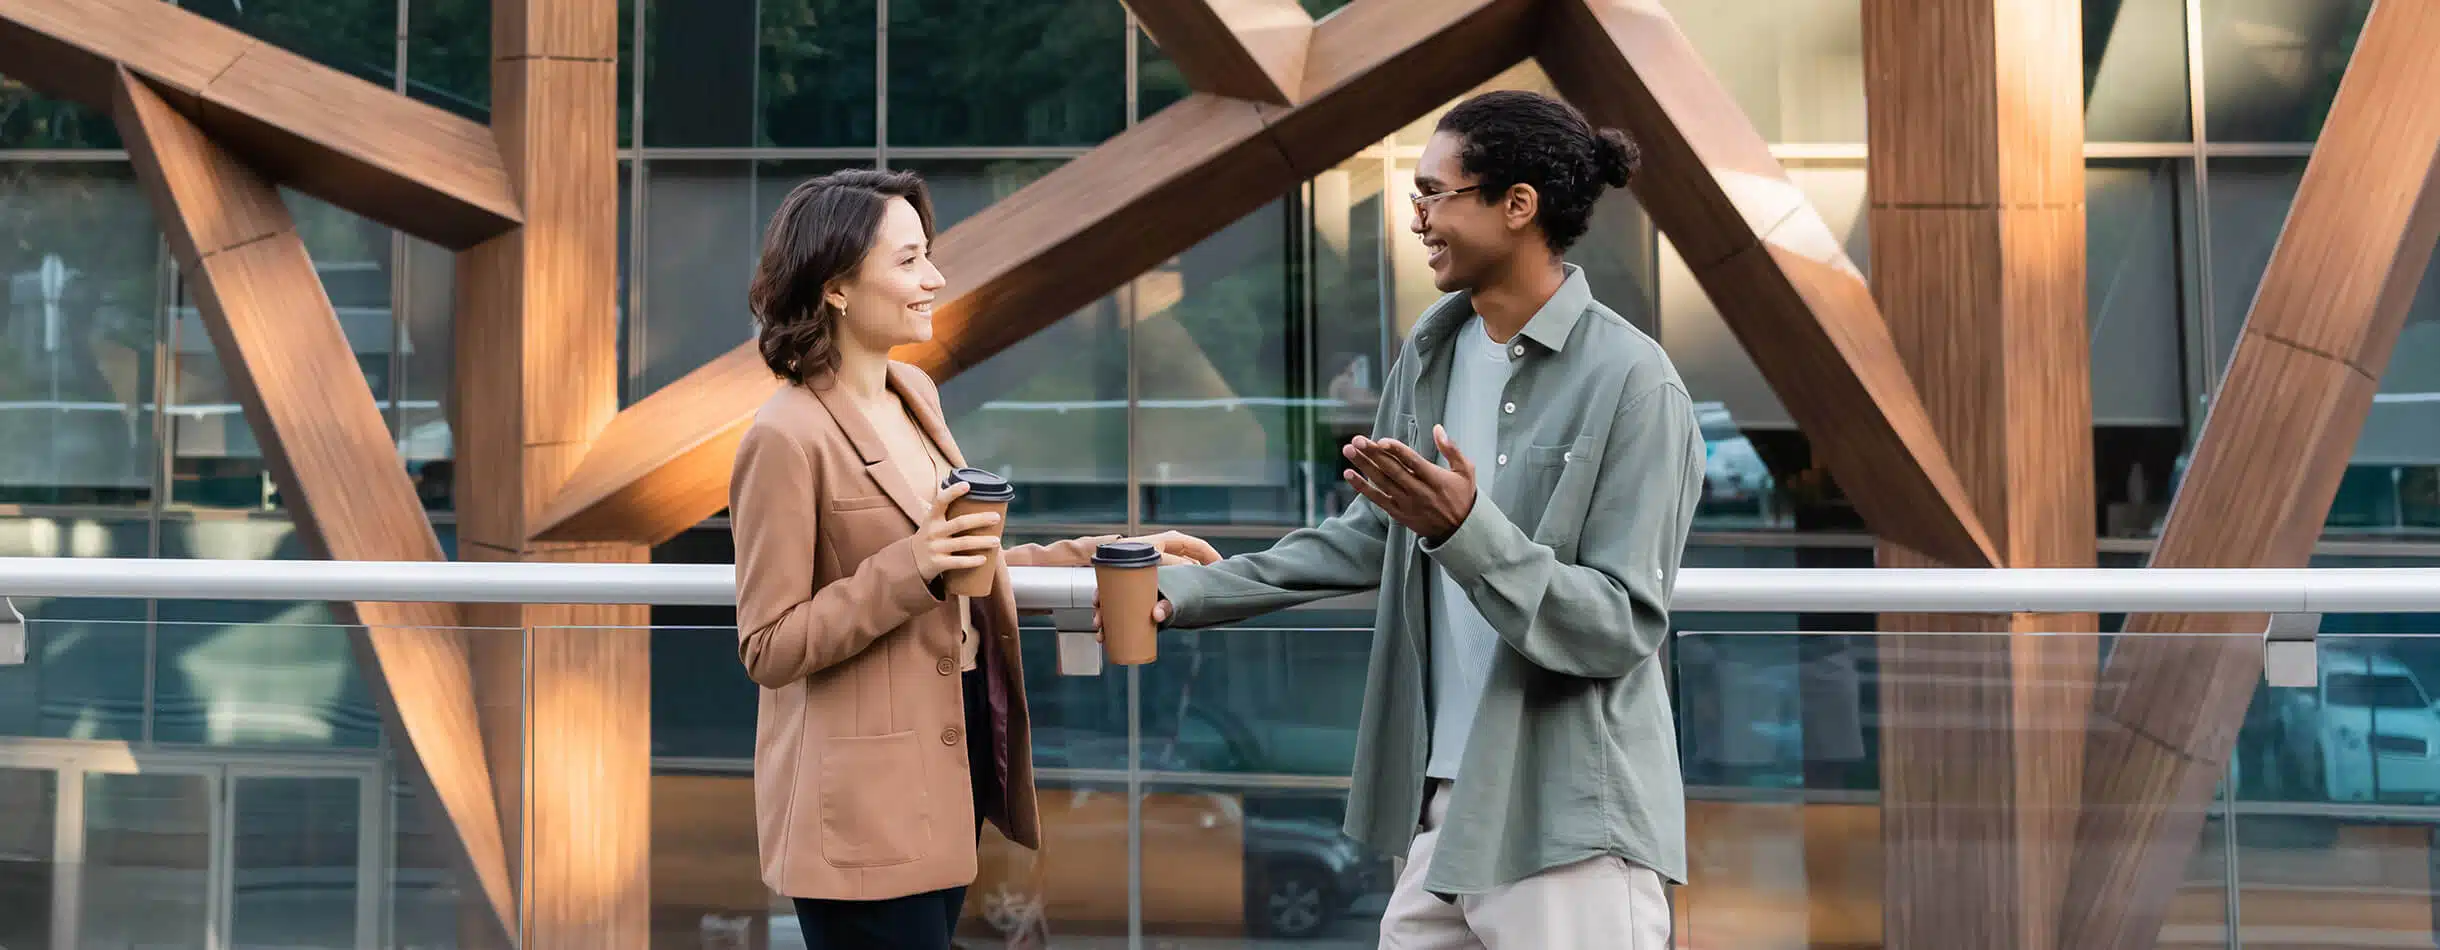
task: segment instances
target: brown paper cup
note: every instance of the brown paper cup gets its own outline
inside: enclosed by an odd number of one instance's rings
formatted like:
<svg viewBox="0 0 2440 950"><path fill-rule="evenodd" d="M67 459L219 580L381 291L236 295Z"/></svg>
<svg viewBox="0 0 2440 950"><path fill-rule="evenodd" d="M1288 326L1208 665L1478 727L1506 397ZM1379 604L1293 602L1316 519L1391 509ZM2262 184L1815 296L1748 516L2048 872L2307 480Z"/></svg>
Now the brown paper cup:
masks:
<svg viewBox="0 0 2440 950"><path fill-rule="evenodd" d="M1153 662L1157 655L1157 629L1150 615L1159 597L1157 566L1161 560L1156 550L1140 542L1117 542L1100 546L1094 560L1104 652L1111 662L1122 665L1138 665Z"/></svg>
<svg viewBox="0 0 2440 950"><path fill-rule="evenodd" d="M949 573L946 589L951 595L973 597L987 596L992 593L1003 560L1001 548L995 546L984 552L987 562L979 567L956 570ZM968 533L969 536L988 535L998 539L1004 532L1008 503L1004 501L978 501L962 495L950 503L947 518L953 519L974 513L989 511L999 513L1002 517L1000 522Z"/></svg>

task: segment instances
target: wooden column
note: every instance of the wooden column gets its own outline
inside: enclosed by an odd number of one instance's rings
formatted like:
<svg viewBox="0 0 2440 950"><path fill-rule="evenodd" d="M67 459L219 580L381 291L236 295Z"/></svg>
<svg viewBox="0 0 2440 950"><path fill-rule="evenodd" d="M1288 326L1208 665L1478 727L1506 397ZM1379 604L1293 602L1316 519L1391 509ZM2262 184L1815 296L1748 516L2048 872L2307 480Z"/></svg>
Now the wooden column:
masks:
<svg viewBox="0 0 2440 950"><path fill-rule="evenodd" d="M2440 191L2431 180L2440 155L2440 80L2440 5L2412 0L2382 0L2373 6L2302 181L2151 562L2152 567L2306 567L2440 230ZM2261 677L2261 634L2268 618L2220 615L2141 615L2131 618L2101 677L2064 928L2067 945L2104 950L2153 946L2193 848L2243 717Z"/></svg>
<svg viewBox="0 0 2440 950"><path fill-rule="evenodd" d="M643 562L647 550L634 543L565 544L533 542L534 519L617 409L615 4L609 0L494 0L493 133L524 208L524 227L465 251L459 257L453 421L457 448L460 555L463 560ZM525 911L524 948L641 948L647 946L649 915L649 611L639 607L480 605L467 608L470 623L530 628L520 645L499 639L474 652L485 737Z"/></svg>
<svg viewBox="0 0 2440 950"><path fill-rule="evenodd" d="M1866 0L1864 8L1872 285L1923 403L2006 567L2090 567L2096 555L2085 286L2085 201L2079 12L2075 4L2058 0ZM1881 676L1885 940L1890 948L2052 948L2074 822L2097 639L2090 637L2037 638L2016 634L2095 631L2093 616L1887 615L1887 632L1989 632L1987 637L1889 637L1881 640ZM1879 550L1884 567L1972 566L1947 563L1890 539Z"/></svg>
<svg viewBox="0 0 2440 950"><path fill-rule="evenodd" d="M316 557L350 560L440 561L443 554L290 213L271 181L211 141L148 81L119 69L114 113L130 158L196 297L201 317L303 540ZM500 821L487 776L465 636L451 604L336 604L401 758L425 780L448 823L482 901L468 909L477 933L497 936L514 916Z"/></svg>

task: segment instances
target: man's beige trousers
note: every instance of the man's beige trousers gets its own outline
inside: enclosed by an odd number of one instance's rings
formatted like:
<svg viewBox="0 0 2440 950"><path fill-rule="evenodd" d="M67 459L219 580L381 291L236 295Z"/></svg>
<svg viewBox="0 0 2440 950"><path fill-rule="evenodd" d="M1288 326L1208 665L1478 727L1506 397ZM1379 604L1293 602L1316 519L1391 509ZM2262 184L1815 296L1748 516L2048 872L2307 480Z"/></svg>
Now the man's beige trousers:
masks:
<svg viewBox="0 0 2440 950"><path fill-rule="evenodd" d="M1424 890L1422 884L1450 798L1446 784L1434 779L1427 789L1427 803L1421 827L1400 870L1381 923L1380 950L1669 950L1672 920L1659 874L1611 855L1554 868L1484 894L1459 896L1452 904Z"/></svg>

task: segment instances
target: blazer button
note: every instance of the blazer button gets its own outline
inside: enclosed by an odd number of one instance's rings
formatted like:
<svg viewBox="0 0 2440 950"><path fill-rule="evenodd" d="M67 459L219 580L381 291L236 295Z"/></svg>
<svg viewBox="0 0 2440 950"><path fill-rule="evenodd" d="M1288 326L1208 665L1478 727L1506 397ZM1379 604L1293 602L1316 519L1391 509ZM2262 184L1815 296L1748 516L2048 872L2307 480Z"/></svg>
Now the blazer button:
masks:
<svg viewBox="0 0 2440 950"><path fill-rule="evenodd" d="M954 727L948 727L943 730L941 737L942 742L946 745L953 746L957 744L960 732L958 728Z"/></svg>
<svg viewBox="0 0 2440 950"><path fill-rule="evenodd" d="M951 657L941 657L936 664L937 671L941 676L953 675L956 671L957 665Z"/></svg>

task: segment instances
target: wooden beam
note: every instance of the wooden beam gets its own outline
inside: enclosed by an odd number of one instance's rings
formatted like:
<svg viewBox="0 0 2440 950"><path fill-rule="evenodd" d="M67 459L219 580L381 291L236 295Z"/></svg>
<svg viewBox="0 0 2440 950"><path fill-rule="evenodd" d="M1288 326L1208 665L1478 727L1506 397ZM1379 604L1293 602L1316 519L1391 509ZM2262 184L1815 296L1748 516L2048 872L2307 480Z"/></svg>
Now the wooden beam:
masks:
<svg viewBox="0 0 2440 950"><path fill-rule="evenodd" d="M618 409L616 5L608 0L494 0L492 133L524 204L525 226L459 254L454 380L460 553L467 560L645 563L650 558L642 545L534 543L532 521ZM500 808L515 841L511 859L527 919L521 947L642 950L650 943L650 708L650 633L649 607L488 604L465 608L474 624L530 630L524 641L497 640L473 653L478 695Z"/></svg>
<svg viewBox="0 0 2440 950"><path fill-rule="evenodd" d="M1642 145L1646 165L1631 187L1661 232L1668 236L1856 507L1877 534L1958 566L1991 566L2000 559L1935 429L1863 276L1845 256L1835 238L1658 0L1552 0L1538 58L1562 93L1597 123L1630 130Z"/></svg>
<svg viewBox="0 0 2440 950"><path fill-rule="evenodd" d="M1127 0L1126 4L1159 48L1177 65L1189 88L1197 92L1288 106L1298 101L1314 21L1295 0Z"/></svg>
<svg viewBox="0 0 2440 950"><path fill-rule="evenodd" d="M2440 191L2432 181L2440 151L2440 62L2440 5L2387 0L2374 4L2311 158L2150 566L2294 568L2306 566L2440 232ZM2105 950L2153 945L2261 673L2260 641L2266 618L2205 615L2138 615L2114 647L2098 688L2079 830L2062 926L2064 946Z"/></svg>
<svg viewBox="0 0 2440 950"><path fill-rule="evenodd" d="M273 184L211 141L144 79L119 71L114 115L139 177L195 291L199 311L306 546L319 558L442 561L442 552L293 221ZM358 603L338 606L396 745L431 788L484 900L482 910L495 933L514 924L504 845L477 723L466 636L451 605Z"/></svg>
<svg viewBox="0 0 2440 950"><path fill-rule="evenodd" d="M1361 0L1315 26L1302 105L1283 110L1202 94L1189 97L961 223L937 239L936 255L953 288L935 312L936 341L897 353L941 380L981 362L1257 209L1304 178L1333 165L1521 59L1532 23L1528 0ZM662 540L722 510L737 441L752 412L778 385L748 344L723 356L618 414L541 516L536 537L553 540Z"/></svg>
<svg viewBox="0 0 2440 950"><path fill-rule="evenodd" d="M120 66L151 81L159 97L265 176L359 214L450 248L465 248L516 226L522 214L499 153L485 127L254 39L232 28L158 0L0 0L0 59L11 75L44 93L104 112L113 109Z"/></svg>

